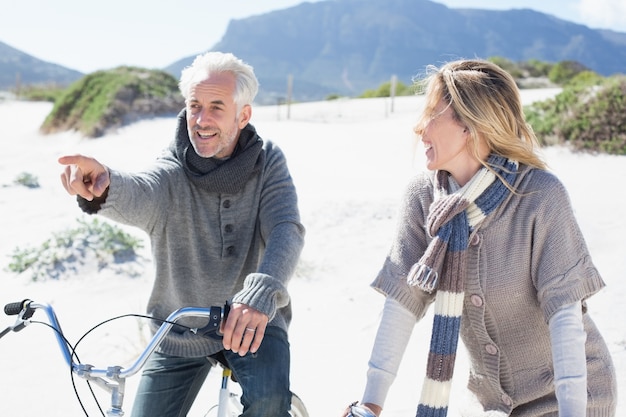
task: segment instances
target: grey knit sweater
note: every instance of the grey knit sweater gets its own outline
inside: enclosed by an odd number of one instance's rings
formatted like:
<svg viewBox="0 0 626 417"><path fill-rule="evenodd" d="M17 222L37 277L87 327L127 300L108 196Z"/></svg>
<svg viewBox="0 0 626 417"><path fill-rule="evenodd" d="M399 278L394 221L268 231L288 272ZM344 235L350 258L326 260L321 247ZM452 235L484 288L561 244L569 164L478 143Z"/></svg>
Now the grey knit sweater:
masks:
<svg viewBox="0 0 626 417"><path fill-rule="evenodd" d="M82 203L83 209L144 230L150 237L155 268L155 281L147 304L148 313L157 318L163 319L176 309L186 306L205 307L224 304L227 300L247 304L269 316L271 325L287 330L291 317L291 307L287 284L294 271L303 245L304 229L300 222L296 192L283 152L270 142L261 140L251 124L242 130L237 152L225 163L196 167L188 162L199 159L189 144L183 112L179 115L176 139L170 148L145 172L131 174L110 169L111 184L105 202ZM167 354L190 357L206 356L223 349L221 342L180 331L167 338L159 350ZM181 322L192 327L203 325L200 319Z"/></svg>
<svg viewBox="0 0 626 417"><path fill-rule="evenodd" d="M559 307L587 298L605 286L592 262L587 248L574 216L567 193L556 177L547 172L522 166L515 186L517 191L483 222L470 239L464 305L461 326L461 336L470 356L471 370L468 386L487 410L497 410L512 416L558 416L558 407L553 384L554 378L548 320ZM433 179L431 173L417 176L408 187L402 207L395 240L382 269L372 285L376 289L397 300L419 318L423 317L434 296L406 284L406 277L410 268L421 256L431 239L425 230L426 218L433 199ZM616 404L616 381L612 361L606 345L588 313L582 317L587 335L586 348L588 375L588 416L614 416Z"/></svg>

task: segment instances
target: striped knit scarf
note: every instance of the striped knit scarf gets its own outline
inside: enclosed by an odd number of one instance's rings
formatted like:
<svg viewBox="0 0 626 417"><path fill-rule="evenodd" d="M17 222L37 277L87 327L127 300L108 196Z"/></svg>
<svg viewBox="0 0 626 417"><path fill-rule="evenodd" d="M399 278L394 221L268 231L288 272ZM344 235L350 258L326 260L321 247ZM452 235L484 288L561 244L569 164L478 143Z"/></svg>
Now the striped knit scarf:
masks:
<svg viewBox="0 0 626 417"><path fill-rule="evenodd" d="M412 267L407 279L408 283L430 293L436 290L435 311L426 375L417 412L417 417L445 417L447 412L457 347L464 297L464 286L467 264L467 251L470 234L481 221L500 205L510 191L491 171L483 167L464 187L453 193L449 193L449 174L444 171L437 171L435 186L435 199L431 207L427 220L428 230L433 239L420 260ZM491 155L487 163L506 181L512 185L516 177L518 163L499 156Z"/></svg>

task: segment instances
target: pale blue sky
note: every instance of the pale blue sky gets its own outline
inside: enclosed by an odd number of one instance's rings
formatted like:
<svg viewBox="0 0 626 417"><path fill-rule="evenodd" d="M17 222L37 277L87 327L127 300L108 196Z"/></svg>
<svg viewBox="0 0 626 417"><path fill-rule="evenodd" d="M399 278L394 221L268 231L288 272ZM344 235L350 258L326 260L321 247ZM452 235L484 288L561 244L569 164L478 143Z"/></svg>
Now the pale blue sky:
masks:
<svg viewBox="0 0 626 417"><path fill-rule="evenodd" d="M167 0L111 0L96 2L81 0L30 0L26 1L0 0L0 41L38 58L86 73L122 65L133 65L151 68L162 68L184 57L203 52L219 41L226 29L230 19L238 19L299 4L304 0L233 0L211 1ZM529 8L595 28L607 28L626 33L626 0L435 0L450 7L494 9Z"/></svg>

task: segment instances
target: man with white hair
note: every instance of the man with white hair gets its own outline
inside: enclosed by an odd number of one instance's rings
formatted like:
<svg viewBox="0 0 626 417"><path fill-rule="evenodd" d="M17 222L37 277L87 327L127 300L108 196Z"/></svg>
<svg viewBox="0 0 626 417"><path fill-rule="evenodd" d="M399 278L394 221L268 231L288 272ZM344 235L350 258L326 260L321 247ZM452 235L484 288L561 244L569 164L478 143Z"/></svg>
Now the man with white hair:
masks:
<svg viewBox="0 0 626 417"><path fill-rule="evenodd" d="M154 328L173 311L185 306L206 307L230 303L230 312L222 330L222 341L195 335L189 328L203 327L200 319L180 323L150 359L144 369L133 408L132 416L186 416L215 360L223 361L233 372L243 391L244 416L288 416L291 397L289 380L290 356L287 331L291 318L291 305L287 285L294 271L303 246L305 230L300 221L296 191L282 151L271 142L262 140L250 123L252 104L258 90L258 82L251 67L231 54L211 52L199 56L182 73L179 86L187 106L179 115L175 139L153 166L142 173L120 172L84 155L63 156L58 161L66 166L62 176L63 185L71 195L76 195L80 206L86 213L97 213L116 221L138 227L150 236L155 266L155 280L148 303L148 313L155 318Z"/></svg>

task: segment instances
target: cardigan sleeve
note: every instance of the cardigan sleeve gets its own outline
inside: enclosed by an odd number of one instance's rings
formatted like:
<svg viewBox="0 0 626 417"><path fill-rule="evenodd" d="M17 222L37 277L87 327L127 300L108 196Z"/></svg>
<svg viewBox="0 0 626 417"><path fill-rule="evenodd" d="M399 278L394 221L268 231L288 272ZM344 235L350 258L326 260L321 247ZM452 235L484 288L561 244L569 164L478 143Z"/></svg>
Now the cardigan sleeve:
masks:
<svg viewBox="0 0 626 417"><path fill-rule="evenodd" d="M433 199L433 184L432 173L425 172L418 175L411 180L405 190L399 209L395 236L382 268L373 282L372 287L387 296L395 299L419 319L423 317L429 304L434 300L434 294L428 294L416 287L412 287L407 284L407 276L410 269L421 257L432 238L426 232L426 218L429 207Z"/></svg>
<svg viewBox="0 0 626 417"><path fill-rule="evenodd" d="M585 299L602 289L605 285L592 261L583 236L576 219L567 193L562 183L550 173L538 174L540 184L539 191L533 197L539 201L533 227L532 270L534 284L537 289L538 297L546 322L560 307Z"/></svg>

